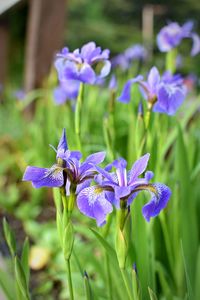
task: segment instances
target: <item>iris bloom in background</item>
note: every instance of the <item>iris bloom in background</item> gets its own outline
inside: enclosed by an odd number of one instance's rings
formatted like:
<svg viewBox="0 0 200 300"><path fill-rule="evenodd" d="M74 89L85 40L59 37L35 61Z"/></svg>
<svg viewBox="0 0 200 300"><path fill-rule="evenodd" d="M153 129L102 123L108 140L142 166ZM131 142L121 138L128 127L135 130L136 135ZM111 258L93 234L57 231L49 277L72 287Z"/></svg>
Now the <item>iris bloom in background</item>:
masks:
<svg viewBox="0 0 200 300"><path fill-rule="evenodd" d="M161 77L156 67L153 67L150 71L147 77L147 81L143 81L143 76L140 75L135 78L131 79L125 84L121 94L118 100L124 103L130 102L131 96L131 86L135 83L139 84L141 92L143 96L147 101L150 108L153 108L154 112L164 113L170 115L174 115L178 109L181 105L185 98L187 90L183 83L183 81L180 75L172 75L168 72L165 72Z"/></svg>
<svg viewBox="0 0 200 300"><path fill-rule="evenodd" d="M57 70L59 79L61 82L65 82L67 80L76 80L80 82L91 84L95 84L100 78L103 78L109 74L111 65L109 58L110 51L108 49L102 50L99 46L98 48L94 42L90 42L86 44L80 49L77 49L72 52L70 52L68 48L64 48L61 52L57 54L55 62L55 66Z"/></svg>
<svg viewBox="0 0 200 300"><path fill-rule="evenodd" d="M57 148L58 149L54 149L57 153L56 157L57 161L58 162L49 168L41 168L32 166L28 166L25 171L23 178L24 181L31 181L35 188L46 187L60 187L65 186L66 195L70 195L70 187L72 184L77 193L84 187L88 185L98 171L94 168L94 164L99 164L104 160L105 156L105 152L101 152L95 153L87 157L85 161L81 163L80 160L82 156L79 151L70 151L68 148L65 130L64 129Z"/></svg>
<svg viewBox="0 0 200 300"><path fill-rule="evenodd" d="M192 39L193 45L192 44L191 55L193 56L197 55L200 51L200 40L199 36L195 33L192 32L193 26L193 22L188 21L190 22L187 22L181 26L176 22L172 22L170 23L166 26L161 29L157 36L157 43L158 47L161 52L167 52L176 47L181 43L183 39L188 38Z"/></svg>
<svg viewBox="0 0 200 300"><path fill-rule="evenodd" d="M76 100L79 92L80 82L73 80L67 80L64 82L60 82L60 85L56 88L54 90L54 99L55 103L59 105L64 103L68 100Z"/></svg>
<svg viewBox="0 0 200 300"><path fill-rule="evenodd" d="M80 211L84 214L91 218L94 218L99 226L103 225L106 220L106 216L113 211L113 205L119 208L121 201L125 201L128 208L140 191L149 191L152 195L151 199L142 209L142 213L145 219L149 221L151 217L157 216L161 210L165 208L171 195L170 189L165 185L160 183L150 184L149 182L153 176L153 174L150 170L146 172L143 178L138 177L146 170L150 154L146 154L136 161L133 165L130 171L127 172L126 168L127 162L122 158L113 162L106 170L96 166L96 169L101 176L96 176L97 185L92 186L82 189L77 198L77 204ZM113 166L116 170L115 172L111 172L107 171Z"/></svg>
<svg viewBox="0 0 200 300"><path fill-rule="evenodd" d="M119 67L124 71L130 68L133 61L145 61L147 58L147 52L146 48L142 45L138 44L135 44L126 49L123 53L119 54L112 59L112 67Z"/></svg>

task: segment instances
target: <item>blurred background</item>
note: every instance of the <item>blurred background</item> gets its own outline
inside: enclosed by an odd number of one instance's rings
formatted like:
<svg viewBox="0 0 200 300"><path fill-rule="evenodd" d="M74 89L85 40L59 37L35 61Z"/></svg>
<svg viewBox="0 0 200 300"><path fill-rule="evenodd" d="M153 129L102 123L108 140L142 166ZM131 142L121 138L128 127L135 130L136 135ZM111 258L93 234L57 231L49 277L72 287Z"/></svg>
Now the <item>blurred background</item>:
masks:
<svg viewBox="0 0 200 300"><path fill-rule="evenodd" d="M63 127L66 127L70 149L74 150L76 139L74 135L74 103L68 102L60 106L53 101L53 92L59 81L53 63L55 55L65 45L72 51L90 41L95 41L97 45L111 50L111 58L134 44L141 43L148 49L148 60L141 66L143 75L155 64L162 73L165 67L165 54L159 52L156 43L156 37L161 28L171 21L177 22L181 25L190 20L194 21L194 31L200 34L200 0L139 1L125 0L0 0L0 218L6 217L16 236L17 241L16 252L20 255L25 236L29 237L31 248L31 278L30 287L33 299L42 300L66 299L66 276L55 223L55 207L51 189L33 189L31 184L22 182L22 177L27 165L50 167L55 161L55 153L48 147L49 143L56 147ZM157 164L156 177L173 188L173 196L169 218L167 224L174 254L173 259L167 253L159 218L153 226L157 259L163 263L156 275L157 291L158 295L168 294L168 298L159 297L158 299L181 300L186 298L185 262L182 258L182 253L177 244L179 240L179 227L188 234L187 239L190 275L197 269L195 286L199 287L200 248L198 248L198 263L196 250L199 245L199 182L200 170L199 157L200 153L199 98L196 93L199 88L200 66L200 55L190 58L191 40L186 39L179 48L181 53L187 53L183 58L184 62L179 70L183 76L193 73L196 80L191 89L189 96L183 107L175 117L155 116L157 127L153 132L152 145L149 146L152 157L150 168ZM104 87L86 85L83 130L84 149L87 154L107 149L105 130L108 110L109 90ZM95 284L94 290L101 295L100 299L105 299L105 289L104 266L102 262L102 251L88 227L95 226L95 222L83 216L76 210L74 214L76 237L76 253L84 267ZM131 153L129 164L137 158L134 146L137 142L133 134L132 121L136 119L140 94L136 89L137 97L133 99L132 112L129 107L118 102L116 104L116 153L125 157ZM4 273L8 273L9 251L3 235L2 223L0 221L0 268L6 272L0 272L0 284ZM135 232L137 258L144 276L143 283L145 287L149 284L147 272L143 272L143 261L139 259L144 253L148 258L149 244L140 244L140 236ZM77 261L73 258L73 272L75 288L80 300L85 299L82 281L77 265ZM128 72L119 72L118 95L126 80L137 74L137 62ZM141 203L136 208L139 222L145 237L152 235L141 215ZM186 144L185 149L181 134L177 137L177 119L185 135ZM113 268L113 278L115 278L123 299L123 290L118 282L118 276ZM163 147L162 156L164 158L159 165L159 147ZM179 190L179 186L183 187L184 199ZM148 300L148 293L146 289L143 298ZM9 289L12 285L8 279ZM189 213L188 205L192 207Z"/></svg>
<svg viewBox="0 0 200 300"><path fill-rule="evenodd" d="M158 1L106 0L92 1L94 0L73 0L69 1L63 0L34 0L30 1L26 0L0 0L0 63L1 67L0 74L0 83L8 81L14 85L23 87L26 91L39 86L44 78L48 73L55 53L64 45L68 45L72 50L87 42L93 40L104 48L110 48L112 56L125 49L133 43L143 43L156 52L155 41L155 36L162 27L169 21L176 21L182 24L186 21L191 19L195 21L196 28L198 28L200 11L200 2L196 0L187 1L181 0Z"/></svg>

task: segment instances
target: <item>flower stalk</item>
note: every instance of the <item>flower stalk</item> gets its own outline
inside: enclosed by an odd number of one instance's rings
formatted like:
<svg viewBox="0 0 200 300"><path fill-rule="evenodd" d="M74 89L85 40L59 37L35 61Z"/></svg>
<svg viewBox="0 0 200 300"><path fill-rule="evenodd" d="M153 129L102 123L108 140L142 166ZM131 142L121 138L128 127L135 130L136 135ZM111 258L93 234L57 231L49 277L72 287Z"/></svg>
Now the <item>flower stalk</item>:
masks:
<svg viewBox="0 0 200 300"><path fill-rule="evenodd" d="M75 131L77 139L77 145L79 150L81 151L82 148L81 143L81 114L83 102L84 92L84 85L81 81L80 85L79 92L76 105L75 114Z"/></svg>

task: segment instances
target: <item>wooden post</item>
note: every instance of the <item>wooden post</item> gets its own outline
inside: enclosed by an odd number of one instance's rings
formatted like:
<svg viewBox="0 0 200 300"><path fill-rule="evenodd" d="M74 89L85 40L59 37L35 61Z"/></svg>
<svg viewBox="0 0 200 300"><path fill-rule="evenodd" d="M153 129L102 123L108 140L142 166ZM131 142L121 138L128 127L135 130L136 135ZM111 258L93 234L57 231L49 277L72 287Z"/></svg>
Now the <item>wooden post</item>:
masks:
<svg viewBox="0 0 200 300"><path fill-rule="evenodd" d="M25 67L25 71L24 88L26 92L31 90L40 86L43 80L48 73L55 53L59 50L62 45L62 41L64 36L64 26L65 16L66 0L30 0L27 34L26 48Z"/></svg>
<svg viewBox="0 0 200 300"><path fill-rule="evenodd" d="M9 38L8 27L6 23L7 22L2 21L1 23L0 21L0 85L4 83L6 77L7 67L8 48L8 42Z"/></svg>

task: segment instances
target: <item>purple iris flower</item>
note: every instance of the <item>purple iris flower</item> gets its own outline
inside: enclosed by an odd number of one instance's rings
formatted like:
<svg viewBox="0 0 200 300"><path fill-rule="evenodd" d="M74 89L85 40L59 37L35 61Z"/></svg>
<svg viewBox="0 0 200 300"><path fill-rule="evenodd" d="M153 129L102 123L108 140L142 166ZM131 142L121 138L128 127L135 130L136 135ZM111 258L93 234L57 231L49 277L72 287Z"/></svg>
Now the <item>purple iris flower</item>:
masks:
<svg viewBox="0 0 200 300"><path fill-rule="evenodd" d="M132 62L135 61L144 61L147 57L147 51L145 47L144 46L139 44L135 44L126 49L123 53L116 55L112 60L112 67L119 67L124 71L125 71L130 68Z"/></svg>
<svg viewBox="0 0 200 300"><path fill-rule="evenodd" d="M112 58L112 67L114 68L118 67L123 71L125 71L129 69L130 65L130 64L125 55L123 54L125 53L120 53L122 54L119 54Z"/></svg>
<svg viewBox="0 0 200 300"><path fill-rule="evenodd" d="M23 181L31 181L35 188L46 187L61 187L65 185L66 195L70 195L70 186L72 185L77 194L83 188L87 186L93 178L97 172L95 168L94 169L94 164L99 164L104 160L105 156L105 152L101 152L95 153L87 157L85 161L81 163L80 160L82 156L79 151L72 151L68 150L68 148L65 130L64 129L57 148L58 149L54 149L57 153L56 157L57 161L58 162L49 168L42 168L30 166L29 165L26 169L23 177Z"/></svg>
<svg viewBox="0 0 200 300"><path fill-rule="evenodd" d="M132 84L137 83L139 84L141 92L143 96L148 102L149 107L153 107L154 112L164 113L170 115L174 115L178 109L181 105L185 98L187 90L183 83L183 80L180 75L172 75L168 72L165 72L161 78L157 68L153 67L150 71L147 77L147 81L143 81L143 76L140 75L135 78L131 79L125 84L121 94L118 100L124 103L130 102L131 96L131 88Z"/></svg>
<svg viewBox="0 0 200 300"><path fill-rule="evenodd" d="M54 90L54 100L57 105L63 104L64 103L68 100L73 100L77 99L77 98L79 91L80 82L79 81L71 80L67 80L63 82L60 82L60 85L56 88Z"/></svg>
<svg viewBox="0 0 200 300"><path fill-rule="evenodd" d="M146 154L136 161L128 173L126 169L127 162L122 158L112 163L109 167L113 166L116 170L116 172L108 172L108 170L96 166L96 170L101 174L102 178L97 177L96 180L98 184L81 190L77 198L77 204L80 211L89 217L96 219L98 226L102 226L105 223L107 215L112 212L114 204L118 209L120 206L120 202L125 200L127 208L133 201L139 192L146 190L152 194L152 198L142 209L142 213L145 219L149 221L151 217L157 216L161 210L165 208L171 195L170 189L165 185L160 183L150 184L149 182L153 175L152 171L147 171L144 176L144 178L138 178L146 169L150 155Z"/></svg>
<svg viewBox="0 0 200 300"><path fill-rule="evenodd" d="M90 42L86 44L80 49L77 49L72 52L70 52L68 48L63 48L61 52L57 54L55 62L55 66L58 72L59 80L61 81L72 80L76 80L80 82L91 84L95 84L98 79L106 77L109 74L111 65L109 58L110 50L106 49L102 51L100 47L96 47L96 45L94 42Z"/></svg>
<svg viewBox="0 0 200 300"><path fill-rule="evenodd" d="M193 26L193 22L189 21L182 25L181 27L178 23L174 22L169 23L168 25L162 28L158 34L157 39L157 43L158 47L161 52L167 52L174 48L178 46L184 38L188 38L192 39L193 45L192 44L191 55L193 56L197 55L200 51L200 40L199 36L195 33L192 32Z"/></svg>
<svg viewBox="0 0 200 300"><path fill-rule="evenodd" d="M133 45L127 49L126 49L124 53L126 57L130 62L136 60L140 60L144 61L147 57L148 55L147 50L144 46L139 44L134 44L136 45Z"/></svg>

